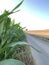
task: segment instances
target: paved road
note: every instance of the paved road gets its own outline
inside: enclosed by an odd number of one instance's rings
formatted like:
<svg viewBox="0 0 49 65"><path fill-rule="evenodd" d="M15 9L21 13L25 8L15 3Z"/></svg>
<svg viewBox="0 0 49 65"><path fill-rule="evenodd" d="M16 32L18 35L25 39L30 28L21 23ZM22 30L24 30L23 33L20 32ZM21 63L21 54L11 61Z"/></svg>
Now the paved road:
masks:
<svg viewBox="0 0 49 65"><path fill-rule="evenodd" d="M43 53L39 53L33 49L32 50L31 48L32 52L36 65L49 65L49 42L47 42L43 40L36 38L38 37L31 36L27 34L26 36L27 36L28 43L35 47L37 49L41 51Z"/></svg>

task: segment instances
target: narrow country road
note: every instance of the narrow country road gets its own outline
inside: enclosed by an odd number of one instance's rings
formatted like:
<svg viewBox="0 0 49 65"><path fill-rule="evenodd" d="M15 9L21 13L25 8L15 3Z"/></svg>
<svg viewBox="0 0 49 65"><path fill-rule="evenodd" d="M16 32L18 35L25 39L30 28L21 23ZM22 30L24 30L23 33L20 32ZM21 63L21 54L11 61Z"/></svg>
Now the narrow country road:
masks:
<svg viewBox="0 0 49 65"><path fill-rule="evenodd" d="M47 42L38 38L34 36L31 36L27 34L26 36L27 36L28 43L35 47L37 49L43 53L38 53L36 50L32 49L31 49L33 57L34 57L34 62L35 60L36 65L49 65L49 42Z"/></svg>

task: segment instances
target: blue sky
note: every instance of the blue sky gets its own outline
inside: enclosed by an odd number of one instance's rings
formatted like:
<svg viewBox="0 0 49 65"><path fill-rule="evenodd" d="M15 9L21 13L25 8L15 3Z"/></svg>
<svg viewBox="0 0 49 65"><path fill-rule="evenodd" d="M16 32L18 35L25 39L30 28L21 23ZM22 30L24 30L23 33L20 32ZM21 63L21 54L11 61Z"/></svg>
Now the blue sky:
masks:
<svg viewBox="0 0 49 65"><path fill-rule="evenodd" d="M28 26L27 26L27 23L25 23L28 29L34 29L34 30L38 30L38 29L40 30L40 29L49 29L49 25L48 24L49 24L49 0L24 0L24 2L22 6L22 9L24 9L24 11L26 12L26 17L27 15L30 16L30 19L28 20L26 19L27 21L26 22L28 22ZM24 15L25 16L25 15ZM37 18L37 19L36 19ZM36 19L36 20L35 19ZM29 27L28 27L29 26Z"/></svg>
<svg viewBox="0 0 49 65"><path fill-rule="evenodd" d="M42 18L44 18L49 19L49 0L24 0L24 7L26 10L27 11L31 14L34 13L34 15L36 15Z"/></svg>
<svg viewBox="0 0 49 65"><path fill-rule="evenodd" d="M21 5L19 9L21 9L20 12L16 13L12 15L11 16L12 19L15 19L16 22L20 22L22 27L25 27L29 30L36 30L49 29L49 0L24 0L23 4ZM13 8L15 8L13 7L21 1L22 0L0 0L0 13L6 9L7 10L11 10Z"/></svg>

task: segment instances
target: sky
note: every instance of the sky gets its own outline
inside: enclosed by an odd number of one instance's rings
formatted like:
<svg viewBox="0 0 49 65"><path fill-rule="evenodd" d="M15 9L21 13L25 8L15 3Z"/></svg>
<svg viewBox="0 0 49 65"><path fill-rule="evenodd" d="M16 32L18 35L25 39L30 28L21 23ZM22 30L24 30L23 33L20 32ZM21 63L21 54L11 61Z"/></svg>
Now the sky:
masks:
<svg viewBox="0 0 49 65"><path fill-rule="evenodd" d="M26 29L31 30L40 30L49 29L49 0L24 0L23 4L19 7L20 11L12 15L11 16L12 19L15 19L16 23L19 22L20 22L22 27L26 27ZM0 0L0 15L5 9L8 10L12 10L12 7L13 9L15 5L16 7L16 3L17 4L22 0Z"/></svg>

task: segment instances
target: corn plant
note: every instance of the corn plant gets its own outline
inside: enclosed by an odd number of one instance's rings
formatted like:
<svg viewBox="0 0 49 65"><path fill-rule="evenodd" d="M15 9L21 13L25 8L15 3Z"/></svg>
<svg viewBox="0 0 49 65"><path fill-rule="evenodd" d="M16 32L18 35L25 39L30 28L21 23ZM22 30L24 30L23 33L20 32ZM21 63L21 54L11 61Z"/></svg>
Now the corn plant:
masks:
<svg viewBox="0 0 49 65"><path fill-rule="evenodd" d="M21 50L19 47L21 46L25 46L29 44L25 44L23 41L26 41L26 37L24 32L23 31L21 25L20 27L20 23L16 24L15 25L13 20L12 22L10 17L9 16L9 15L19 11L21 10L16 10L23 2L23 0L17 5L17 6L13 8L10 12L5 10L3 14L0 15L0 65L21 65L25 65L25 64L19 61L15 60L14 60L16 56L16 53L15 52L20 49ZM34 47L33 48L36 50ZM20 43L20 41L21 41L21 42ZM30 46L31 45L29 45L29 46ZM37 51L38 51L38 50L37 49ZM6 60L7 59L9 60ZM3 62L3 60L4 60L4 61ZM7 64L6 63L7 61Z"/></svg>
<svg viewBox="0 0 49 65"><path fill-rule="evenodd" d="M13 44L15 43L13 42L24 41L25 39L25 35L19 23L17 24L12 23L11 18L9 18L9 15L19 11L21 10L14 11L18 8L19 8L19 7L23 2L23 0L17 5L17 6L12 9L12 11L10 11L10 12L5 10L3 14L0 15L0 65L15 65L13 64L18 65L25 65L25 64L17 60L12 59L13 57L12 56L13 54L16 50L17 45L16 45L12 47L11 46L10 44L14 43ZM9 60L4 60L7 59ZM11 58L11 59L10 60L10 58Z"/></svg>

